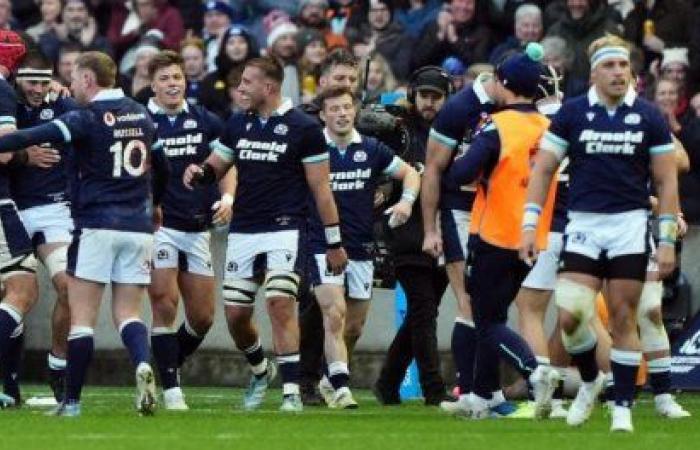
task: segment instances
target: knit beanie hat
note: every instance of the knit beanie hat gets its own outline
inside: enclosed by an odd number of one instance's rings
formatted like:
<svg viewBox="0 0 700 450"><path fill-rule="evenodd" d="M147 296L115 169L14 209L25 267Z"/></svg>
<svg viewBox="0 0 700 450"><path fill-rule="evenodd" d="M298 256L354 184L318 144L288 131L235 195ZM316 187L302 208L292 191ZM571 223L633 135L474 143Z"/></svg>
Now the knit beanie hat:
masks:
<svg viewBox="0 0 700 450"><path fill-rule="evenodd" d="M527 45L524 52L519 52L514 54L508 58L496 68L496 75L498 80L509 90L515 94L530 98L534 97L537 92L540 81L541 74L543 73L541 61L544 55L543 47L537 43L532 42Z"/></svg>

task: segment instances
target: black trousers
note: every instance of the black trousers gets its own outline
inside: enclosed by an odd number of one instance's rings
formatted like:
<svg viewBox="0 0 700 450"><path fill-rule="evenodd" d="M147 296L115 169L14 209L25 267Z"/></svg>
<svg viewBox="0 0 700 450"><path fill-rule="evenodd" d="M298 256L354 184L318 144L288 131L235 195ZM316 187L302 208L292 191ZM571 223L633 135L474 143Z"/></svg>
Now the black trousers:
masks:
<svg viewBox="0 0 700 450"><path fill-rule="evenodd" d="M378 382L386 390L397 393L411 360L416 358L419 374L419 379L425 399L443 397L445 392L445 384L441 375L436 333L438 308L448 283L445 268L418 266L400 266L395 269L397 279L405 291L407 300L407 313L404 322L397 332L388 350Z"/></svg>
<svg viewBox="0 0 700 450"><path fill-rule="evenodd" d="M299 312L300 340L300 381L302 386L308 387L317 385L323 373L322 366L323 362L324 340L324 332L322 314L315 297L309 288L307 283L303 283L299 291Z"/></svg>

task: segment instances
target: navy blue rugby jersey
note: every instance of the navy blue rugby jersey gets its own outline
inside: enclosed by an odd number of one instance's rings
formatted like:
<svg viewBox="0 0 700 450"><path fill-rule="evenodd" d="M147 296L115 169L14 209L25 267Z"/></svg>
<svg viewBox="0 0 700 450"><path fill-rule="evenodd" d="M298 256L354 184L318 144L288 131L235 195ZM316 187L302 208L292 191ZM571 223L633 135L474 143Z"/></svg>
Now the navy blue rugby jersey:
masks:
<svg viewBox="0 0 700 450"><path fill-rule="evenodd" d="M223 123L218 117L204 108L184 102L182 109L176 116L169 116L151 99L148 105L149 112L156 128L156 137L170 166L170 175L162 203L163 217L163 226L185 232L193 232L204 231L211 222L212 214L211 207L218 197L219 190L216 185L200 186L192 190L186 188L182 181L183 172L191 164L201 164L219 143L219 137L223 128Z"/></svg>
<svg viewBox="0 0 700 450"><path fill-rule="evenodd" d="M593 86L587 94L575 98L564 104L553 119L549 129L542 138L541 148L569 158L569 180L568 211L606 213L615 213L649 208L648 187L650 180L650 155L670 152L674 149L670 132L663 117L655 105L637 96L631 88L620 105L613 111L609 111L601 103Z"/></svg>
<svg viewBox="0 0 700 450"><path fill-rule="evenodd" d="M0 128L8 126L16 127L16 118L17 98L16 93L12 86L0 75ZM0 164L0 200L2 200L10 198L9 178L9 173L6 164Z"/></svg>
<svg viewBox="0 0 700 450"><path fill-rule="evenodd" d="M372 258L367 249L373 238L373 207L375 191L383 175L392 176L402 165L401 159L394 155L393 151L373 137L362 136L355 130L350 144L343 152L334 144L327 132L324 132L330 163L330 184L339 213L342 240L349 257L354 260L367 260ZM311 197L309 208L311 212L309 223L309 243L314 254L326 253L325 231L313 199Z"/></svg>
<svg viewBox="0 0 700 450"><path fill-rule="evenodd" d="M325 162L328 158L324 137L320 125L312 118L292 106L290 99L285 99L280 107L268 119L263 119L253 112L237 113L231 116L221 139L222 146L214 151L224 159L235 163L238 173L238 180L234 212L230 226L231 232L248 233L257 233L300 228L306 213L308 189L303 164Z"/></svg>
<svg viewBox="0 0 700 450"><path fill-rule="evenodd" d="M23 209L50 204L69 201L66 164L71 155L70 145L55 145L61 156L60 162L49 168L42 168L26 165L13 168L10 178L11 195L19 209ZM21 102L17 105L17 129L24 129L47 123L67 112L78 108L77 104L72 98L60 98L55 101L44 103L36 108ZM52 144L45 143L50 148Z"/></svg>
<svg viewBox="0 0 700 450"><path fill-rule="evenodd" d="M430 131L430 137L436 140L454 151L453 161L468 151L473 135L479 127L496 108L483 87L481 81L477 79L449 98L436 117ZM475 190L464 186L457 188L447 185L444 180L441 185L440 208L470 211L475 197Z"/></svg>
<svg viewBox="0 0 700 450"><path fill-rule="evenodd" d="M121 89L104 89L87 106L67 113L49 123L0 137L0 152L12 151L41 143L72 143L74 156L69 165L69 178L72 184L70 193L73 217L77 228L90 228L152 233L152 201L151 166L168 167L162 152L154 142L155 130L146 108L130 98L125 97Z"/></svg>

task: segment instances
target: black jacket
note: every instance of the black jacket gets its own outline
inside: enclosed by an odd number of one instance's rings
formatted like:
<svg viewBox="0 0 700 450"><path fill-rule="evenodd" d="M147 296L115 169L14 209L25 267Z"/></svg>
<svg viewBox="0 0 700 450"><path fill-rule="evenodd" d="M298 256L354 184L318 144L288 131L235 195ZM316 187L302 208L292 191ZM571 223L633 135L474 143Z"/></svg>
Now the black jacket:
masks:
<svg viewBox="0 0 700 450"><path fill-rule="evenodd" d="M384 229L387 243L394 266L408 265L430 267L436 265L436 260L422 251L423 235L424 237L420 197L414 203L412 213L409 219L404 225L394 228L389 228L386 215L384 222ZM407 123L411 132L411 140L407 150L401 157L422 174L425 161L428 135L430 125L412 114L408 119ZM388 204L393 205L401 198L402 190L401 184L396 181Z"/></svg>

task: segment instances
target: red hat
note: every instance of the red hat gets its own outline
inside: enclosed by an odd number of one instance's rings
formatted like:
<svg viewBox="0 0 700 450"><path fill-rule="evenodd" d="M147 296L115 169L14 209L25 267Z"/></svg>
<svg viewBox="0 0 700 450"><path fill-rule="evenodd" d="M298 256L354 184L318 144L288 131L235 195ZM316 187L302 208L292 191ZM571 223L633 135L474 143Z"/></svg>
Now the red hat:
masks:
<svg viewBox="0 0 700 450"><path fill-rule="evenodd" d="M26 46L22 39L16 32L8 30L0 30L0 66L4 66L8 71L12 72L22 60L26 52Z"/></svg>

